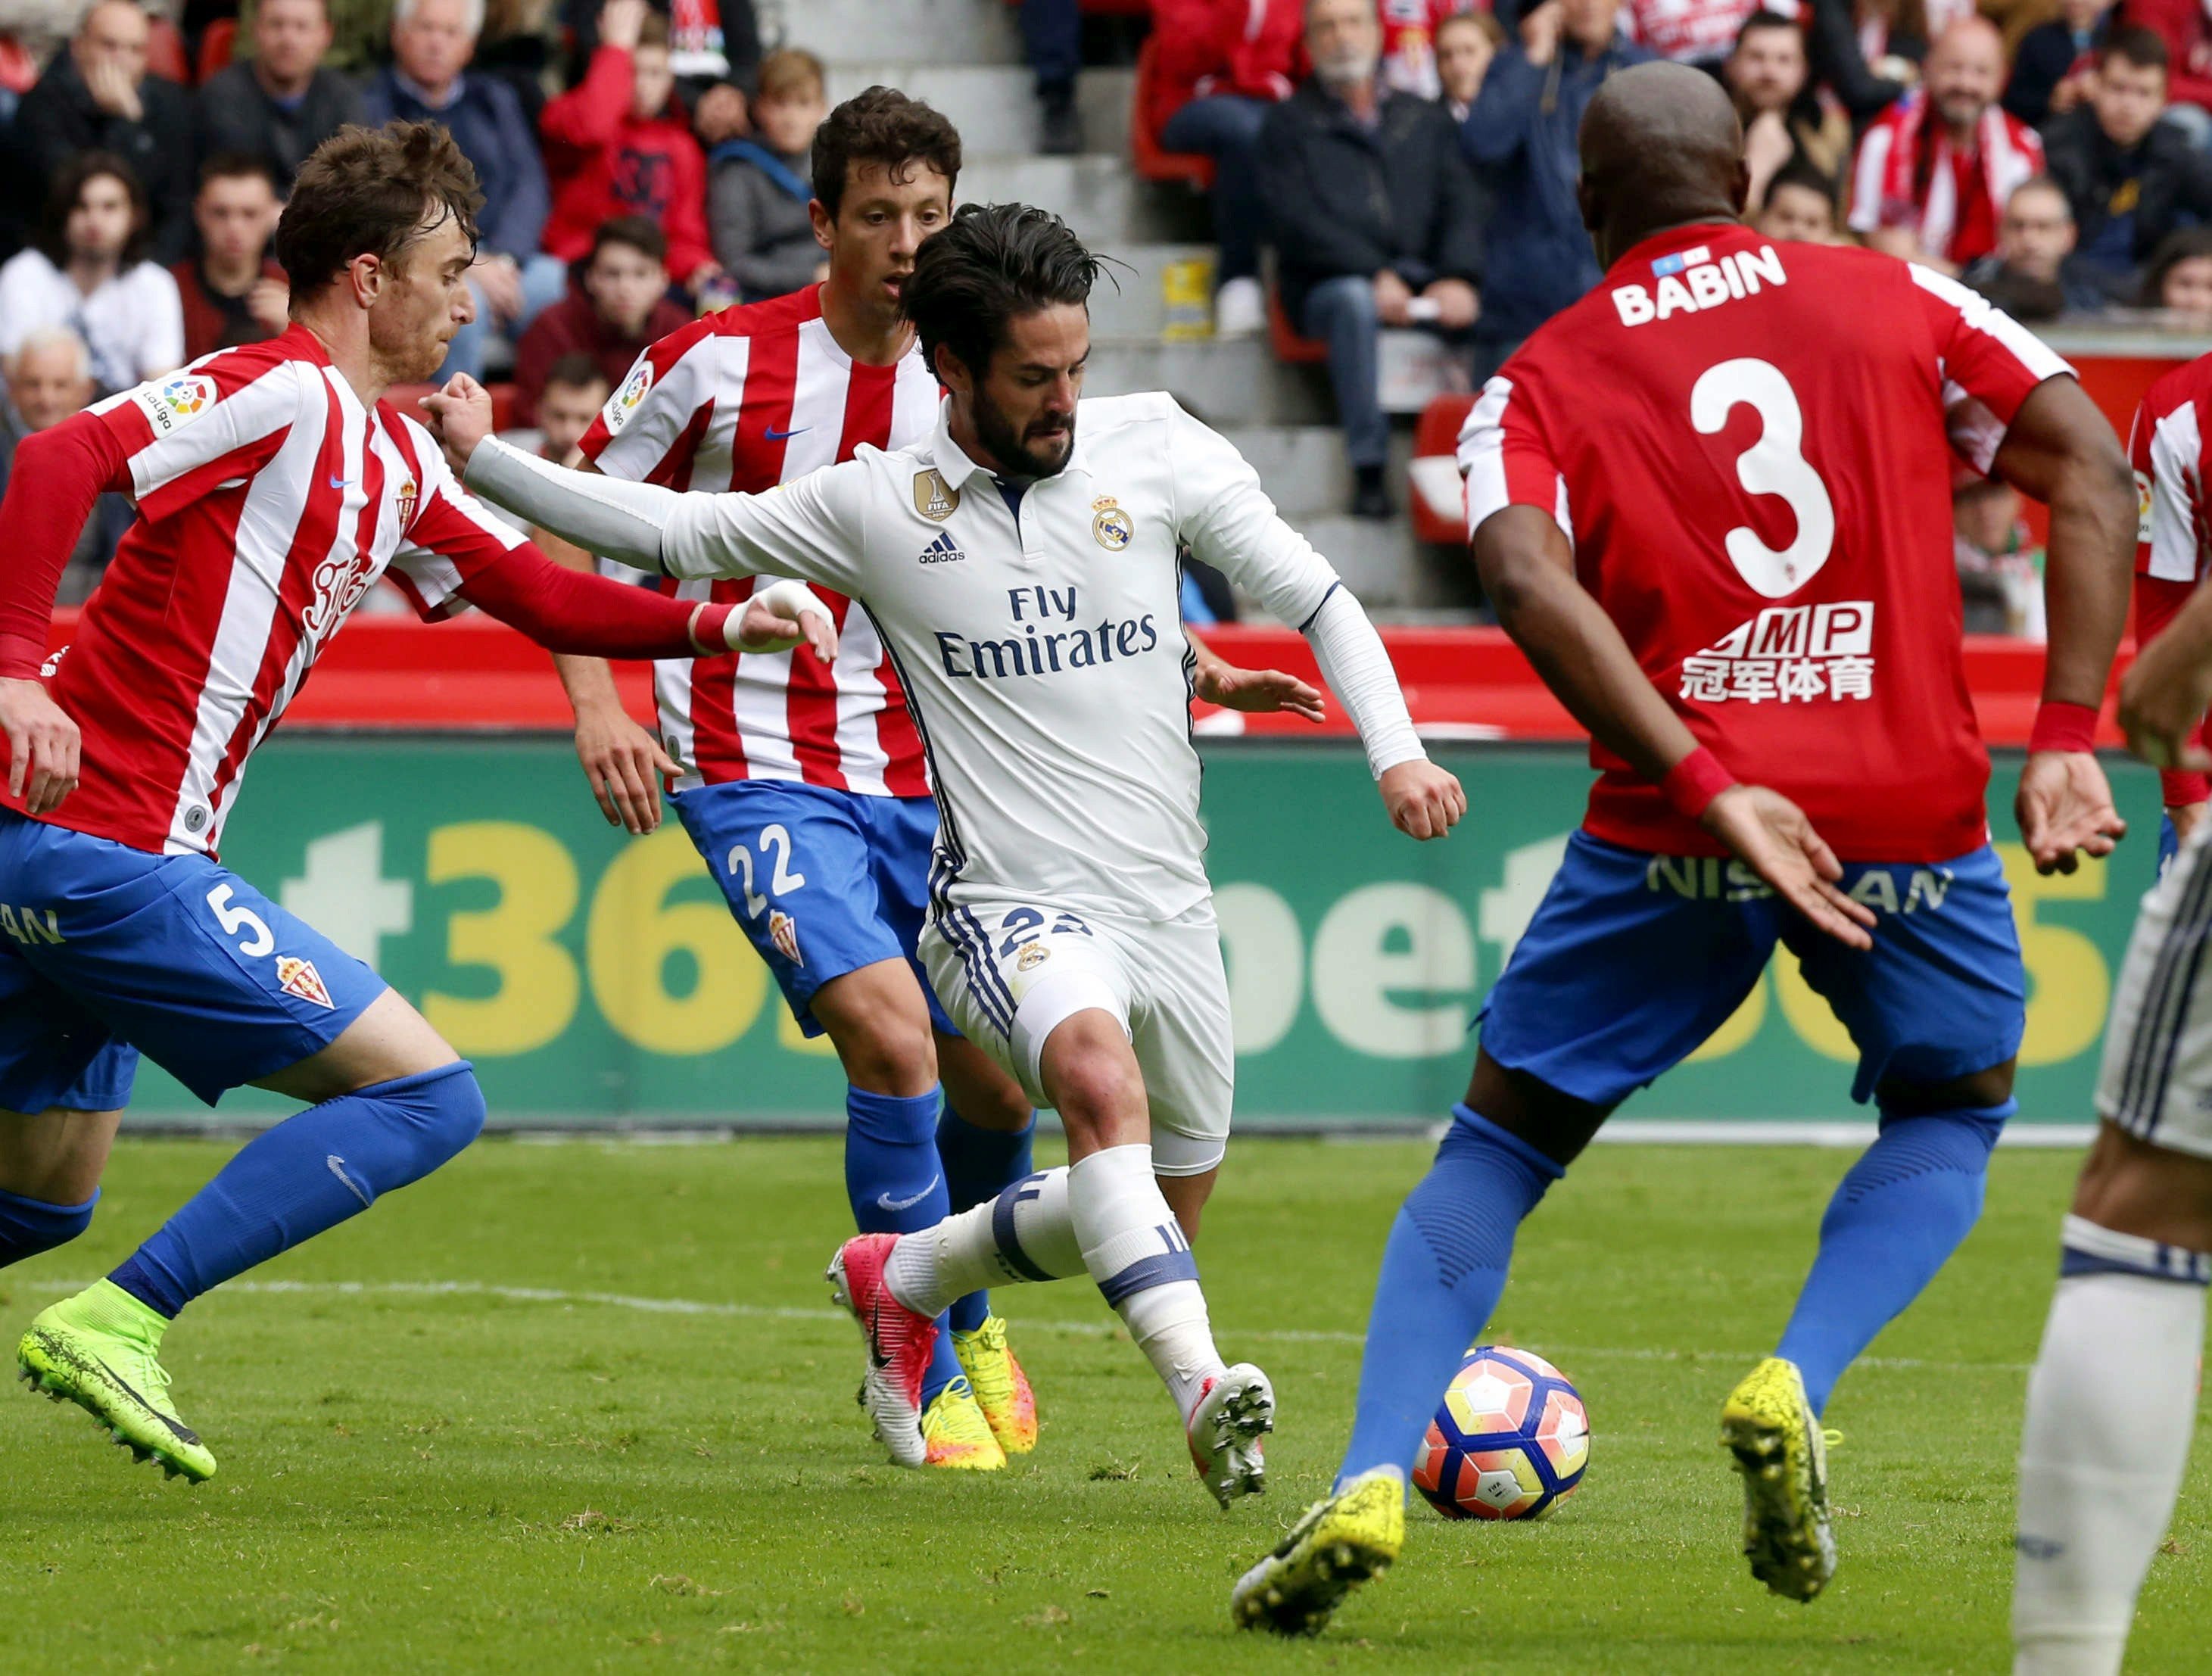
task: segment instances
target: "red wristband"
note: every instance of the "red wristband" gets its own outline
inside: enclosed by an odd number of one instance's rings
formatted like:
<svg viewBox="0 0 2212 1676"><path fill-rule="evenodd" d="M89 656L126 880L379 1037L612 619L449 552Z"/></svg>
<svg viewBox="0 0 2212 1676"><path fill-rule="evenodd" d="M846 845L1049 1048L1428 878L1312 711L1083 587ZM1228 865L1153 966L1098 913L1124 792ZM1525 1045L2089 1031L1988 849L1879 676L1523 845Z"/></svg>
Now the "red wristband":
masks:
<svg viewBox="0 0 2212 1676"><path fill-rule="evenodd" d="M726 636L726 625L731 615L740 608L733 604L710 603L702 603L694 614L689 628L694 645L702 656L718 655L731 650Z"/></svg>
<svg viewBox="0 0 2212 1676"><path fill-rule="evenodd" d="M2168 808L2190 805L2212 799L2212 778L2201 772L2181 770L2162 770L2160 774L2162 805Z"/></svg>
<svg viewBox="0 0 2212 1676"><path fill-rule="evenodd" d="M1698 747L1675 764L1661 782L1660 789L1670 805L1686 818L1696 822L1720 793L1738 783L1706 748Z"/></svg>
<svg viewBox="0 0 2212 1676"><path fill-rule="evenodd" d="M45 636L35 639L18 635L0 635L0 678L32 679L39 677L46 656Z"/></svg>
<svg viewBox="0 0 2212 1676"><path fill-rule="evenodd" d="M2099 713L2096 707L2064 701L2046 700L2040 705L2034 721L2028 746L2029 751L2093 752Z"/></svg>

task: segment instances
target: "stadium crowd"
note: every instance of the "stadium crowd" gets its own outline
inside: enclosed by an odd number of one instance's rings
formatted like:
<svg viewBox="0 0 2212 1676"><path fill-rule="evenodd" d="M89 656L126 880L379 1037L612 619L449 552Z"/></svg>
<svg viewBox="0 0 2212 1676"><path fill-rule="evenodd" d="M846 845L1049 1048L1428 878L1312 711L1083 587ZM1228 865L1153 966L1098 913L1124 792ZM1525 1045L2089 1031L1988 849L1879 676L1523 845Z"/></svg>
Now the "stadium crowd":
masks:
<svg viewBox="0 0 2212 1676"><path fill-rule="evenodd" d="M1704 67L1726 86L1745 124L1754 224L1775 239L1859 240L1958 276L2024 319L2124 316L2153 328L2212 329L2212 21L2185 0L1155 0L1132 121L1155 149L1206 160L1218 252L1212 328L1222 337L1273 331L1328 364L1361 516L1389 516L1389 424L1377 394L1382 332L1411 329L1439 337L1465 374L1479 380L1600 276L1576 201L1576 130L1593 94L1615 70L1659 57ZM475 324L456 338L444 371L512 378L515 422L535 428L554 370L586 362L615 384L639 350L693 313L789 293L823 273L808 211L810 146L827 108L823 64L803 50L764 51L747 0L27 0L0 27L0 474L15 438L65 416L64 392L96 398L216 349L273 336L286 318L285 278L267 252L286 191L307 153L345 123L434 117L452 130L486 190ZM2033 572L2010 497L1964 486L1959 551L1981 626L2032 632ZM1080 0L1020 0L1043 153L1079 150ZM94 531L82 574L96 579L102 537Z"/></svg>

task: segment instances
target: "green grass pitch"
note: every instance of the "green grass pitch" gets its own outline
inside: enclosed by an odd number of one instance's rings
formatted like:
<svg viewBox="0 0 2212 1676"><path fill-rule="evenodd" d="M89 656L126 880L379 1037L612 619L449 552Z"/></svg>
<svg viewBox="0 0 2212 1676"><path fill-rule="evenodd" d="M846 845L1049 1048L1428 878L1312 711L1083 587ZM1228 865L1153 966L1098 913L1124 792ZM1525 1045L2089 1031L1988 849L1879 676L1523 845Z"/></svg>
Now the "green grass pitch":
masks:
<svg viewBox="0 0 2212 1676"><path fill-rule="evenodd" d="M1224 1351L1269 1368L1281 1402L1270 1495L1221 1514L1192 1479L1165 1395L1085 1283L1002 1293L1044 1420L1038 1453L1000 1476L902 1473L884 1464L853 1404L860 1352L818 1277L846 1218L834 1139L757 1139L696 1145L483 1143L431 1180L193 1308L169 1339L179 1404L222 1458L221 1476L196 1491L133 1464L77 1413L15 1392L0 1407L0 1644L9 1668L56 1670L1013 1672L1018 1671L1995 1672L2005 1669L2014 1460L2024 1381L2049 1296L2070 1155L2000 1153L1982 1226L1925 1299L1842 1385L1828 1419L1848 1435L1832 1462L1842 1570L1825 1599L1802 1609L1766 1597L1734 1552L1740 1497L1715 1439L1722 1396L1778 1331L1844 1153L1805 1150L1598 1148L1530 1224L1494 1333L1550 1354L1581 1384L1595 1426L1589 1475L1552 1521L1521 1527L1447 1524L1418 1509L1401 1564L1316 1643L1283 1646L1231 1630L1228 1585L1323 1485L1347 1430L1362 1323L1383 1231L1426 1152L1411 1143L1247 1142L1234 1150L1198 1247ZM89 1237L0 1276L8 1339L65 1284L100 1273L212 1170L226 1150L211 1143L125 1142ZM2212 1454L2201 1437L2181 1513L2145 1591L2130 1671L2203 1671L2212 1599Z"/></svg>

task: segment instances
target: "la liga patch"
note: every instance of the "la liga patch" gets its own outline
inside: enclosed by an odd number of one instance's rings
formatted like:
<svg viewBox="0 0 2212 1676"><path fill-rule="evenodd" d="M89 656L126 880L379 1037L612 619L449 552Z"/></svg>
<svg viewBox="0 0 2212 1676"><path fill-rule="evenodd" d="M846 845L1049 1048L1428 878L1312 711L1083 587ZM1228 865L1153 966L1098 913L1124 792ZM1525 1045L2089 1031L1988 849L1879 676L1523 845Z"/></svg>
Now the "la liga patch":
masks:
<svg viewBox="0 0 2212 1676"><path fill-rule="evenodd" d="M329 1010L334 1010L334 1004L321 976L311 960L290 956L279 956L276 964L279 987L287 993Z"/></svg>

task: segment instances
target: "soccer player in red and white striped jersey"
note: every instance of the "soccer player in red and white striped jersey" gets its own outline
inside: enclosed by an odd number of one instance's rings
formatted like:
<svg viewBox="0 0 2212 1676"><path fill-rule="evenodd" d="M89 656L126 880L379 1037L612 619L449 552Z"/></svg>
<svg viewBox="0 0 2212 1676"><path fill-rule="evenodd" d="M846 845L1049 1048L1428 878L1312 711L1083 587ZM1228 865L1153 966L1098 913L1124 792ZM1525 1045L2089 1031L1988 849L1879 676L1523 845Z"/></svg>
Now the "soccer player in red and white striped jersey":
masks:
<svg viewBox="0 0 2212 1676"><path fill-rule="evenodd" d="M18 1349L27 1378L85 1408L140 1456L198 1481L216 1461L170 1405L157 1351L168 1323L190 1299L421 1177L470 1142L485 1111L471 1067L371 970L216 863L215 848L249 759L364 592L388 573L429 616L472 603L554 648L642 659L729 644L741 620L769 623L769 610L669 600L556 567L459 489L424 428L380 399L389 386L432 372L471 309L464 276L474 255L475 174L444 128L428 124L344 131L304 166L276 241L292 282L293 325L274 341L205 356L178 374L121 394L21 445L0 513L11 561L0 578L0 720L9 750L0 862L0 1266L64 1242L84 1228L141 1051L209 1102L248 1082L310 1103L248 1146L112 1276L39 1315ZM68 647L41 670L56 581L94 499L104 490L131 494L139 513ZM835 634L817 609L811 627L827 647Z"/></svg>
<svg viewBox="0 0 2212 1676"><path fill-rule="evenodd" d="M914 961L937 817L918 734L896 671L864 608L825 592L841 634L834 660L806 651L666 659L656 666L659 742L627 718L603 663L574 657L557 660L577 714L579 753L604 812L635 832L653 830L660 815L653 774L665 775L677 811L807 1035L829 1035L848 1076L848 1189L861 1230L896 1232L927 1227L1030 1174L1032 1113L1018 1085L955 1030ZM813 144L814 223L829 259L824 283L709 316L654 344L641 357L580 444L591 470L684 489L763 491L850 457L861 444L895 449L925 438L936 422L940 393L900 312L900 287L921 242L948 221L960 156L958 134L940 113L891 89L873 88L832 111ZM929 1465L990 1469L1034 1444L1034 1397L980 1292L953 1307L924 1390ZM672 584L679 598L735 605L766 583L750 578Z"/></svg>
<svg viewBox="0 0 2212 1676"><path fill-rule="evenodd" d="M2206 497L2207 444L2212 438L2207 404L2212 404L2212 356L2204 356L2163 374L2146 392L2133 420L2130 446L2141 514L2136 551L2136 635L2138 646L2147 646L2167 627L2212 567L2212 524L2209 524ZM2160 841L2161 869L2203 815L2212 786L2204 773L2175 764L2160 770L2162 799L2167 819ZM2199 738L2212 741L2212 727L2206 727Z"/></svg>

